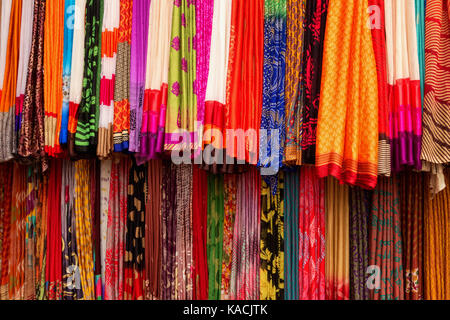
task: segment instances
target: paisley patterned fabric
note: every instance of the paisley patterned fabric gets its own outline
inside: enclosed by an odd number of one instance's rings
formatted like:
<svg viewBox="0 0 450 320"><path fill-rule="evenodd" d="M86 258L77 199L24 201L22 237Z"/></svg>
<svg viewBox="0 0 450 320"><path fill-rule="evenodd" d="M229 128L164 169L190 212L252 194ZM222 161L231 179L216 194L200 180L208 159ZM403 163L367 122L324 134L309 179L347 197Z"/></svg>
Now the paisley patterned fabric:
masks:
<svg viewBox="0 0 450 320"><path fill-rule="evenodd" d="M282 165L284 150L286 132L285 121L285 90L286 24L286 0L265 0L264 27L264 64L263 97L261 124L261 129L266 131L261 133L260 139L259 158L259 165L263 167L269 167L272 174L276 174Z"/></svg>

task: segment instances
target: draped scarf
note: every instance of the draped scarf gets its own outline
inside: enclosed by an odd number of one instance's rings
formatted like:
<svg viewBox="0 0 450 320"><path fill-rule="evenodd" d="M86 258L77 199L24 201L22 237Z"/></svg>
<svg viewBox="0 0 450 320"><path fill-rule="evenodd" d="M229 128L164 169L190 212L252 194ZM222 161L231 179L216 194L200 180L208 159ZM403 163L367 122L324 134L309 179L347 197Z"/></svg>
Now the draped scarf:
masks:
<svg viewBox="0 0 450 320"><path fill-rule="evenodd" d="M9 256L11 236L11 215L12 195L13 163L5 163L0 165L0 202L2 210L0 210L0 283L0 300L6 300L8 297L8 274Z"/></svg>
<svg viewBox="0 0 450 320"><path fill-rule="evenodd" d="M100 188L99 192L100 200L99 208L100 212L100 236L99 234L100 242L100 254L98 258L100 262L101 272L102 294L102 299L105 300L106 274L106 255L108 243L108 223L109 203L111 188L112 160L105 160L100 162Z"/></svg>
<svg viewBox="0 0 450 320"><path fill-rule="evenodd" d="M260 255L261 259L260 268L260 300L280 300L284 299L284 283L285 279L284 272L285 267L284 262L284 205L285 197L284 172L280 172L277 177L278 181L276 194L273 194L271 187L263 179L261 187L261 214Z"/></svg>
<svg viewBox="0 0 450 320"><path fill-rule="evenodd" d="M334 176L341 182L373 189L377 184L378 152L378 106L377 73L374 52L370 30L367 26L368 16L367 1L349 2L341 0L330 0L328 10L327 26L325 38L319 114L317 129L316 164L319 177Z"/></svg>

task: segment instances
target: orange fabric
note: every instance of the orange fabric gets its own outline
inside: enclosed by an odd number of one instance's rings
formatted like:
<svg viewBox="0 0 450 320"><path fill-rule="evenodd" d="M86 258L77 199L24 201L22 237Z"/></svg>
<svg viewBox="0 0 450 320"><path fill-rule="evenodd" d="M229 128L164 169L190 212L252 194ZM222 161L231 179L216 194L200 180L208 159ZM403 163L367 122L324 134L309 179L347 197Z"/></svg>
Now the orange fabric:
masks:
<svg viewBox="0 0 450 320"><path fill-rule="evenodd" d="M0 112L8 112L10 108L14 105L16 92L17 73L19 56L20 46L21 15L22 11L22 1L13 1L12 4L8 37L6 61L4 79L2 93L0 97Z"/></svg>
<svg viewBox="0 0 450 320"><path fill-rule="evenodd" d="M62 153L59 142L59 137L61 126L61 117L63 96L62 87L64 40L64 2L57 0L47 0L44 38L44 100L45 118L44 122L45 128L45 150L50 156L55 156Z"/></svg>
<svg viewBox="0 0 450 320"><path fill-rule="evenodd" d="M358 1L330 0L329 5L325 39L321 93L317 137L316 164L319 177L333 176L345 183L372 189L376 186L377 180L378 146L378 97L377 74L374 51L372 44L371 31L367 26L369 15L367 11L368 0Z"/></svg>
<svg viewBox="0 0 450 320"><path fill-rule="evenodd" d="M264 0L235 0L232 4L229 59L227 85L226 129L232 129L255 130L257 134L245 139L245 150L240 150L236 146L232 149L227 148L228 155L239 160L244 160L249 163L256 164L259 152L259 131L261 119L262 105L263 73L264 24Z"/></svg>

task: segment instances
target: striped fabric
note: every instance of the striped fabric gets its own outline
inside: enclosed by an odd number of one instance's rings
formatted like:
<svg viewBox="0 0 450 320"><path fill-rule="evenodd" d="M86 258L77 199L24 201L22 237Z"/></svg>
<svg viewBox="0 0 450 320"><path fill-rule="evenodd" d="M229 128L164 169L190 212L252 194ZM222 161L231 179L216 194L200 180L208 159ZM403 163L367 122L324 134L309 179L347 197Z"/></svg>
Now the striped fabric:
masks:
<svg viewBox="0 0 450 320"><path fill-rule="evenodd" d="M448 54L450 51L450 1L434 0L429 0L426 5L425 38L425 57L426 63L425 86L425 93L423 113L423 124L424 128L423 139L423 146L421 159L436 164L450 162L450 126L450 57Z"/></svg>

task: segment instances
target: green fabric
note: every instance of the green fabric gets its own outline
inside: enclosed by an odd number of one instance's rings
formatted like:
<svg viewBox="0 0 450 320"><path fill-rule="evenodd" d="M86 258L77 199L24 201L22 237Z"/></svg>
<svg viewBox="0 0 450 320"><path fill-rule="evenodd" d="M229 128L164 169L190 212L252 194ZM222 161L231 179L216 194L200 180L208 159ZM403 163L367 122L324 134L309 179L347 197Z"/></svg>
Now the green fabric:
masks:
<svg viewBox="0 0 450 320"><path fill-rule="evenodd" d="M209 289L209 300L220 300L221 294L222 263L223 253L223 234L224 212L224 181L223 175L217 175L209 174L208 179L207 230L207 257L208 267Z"/></svg>
<svg viewBox="0 0 450 320"><path fill-rule="evenodd" d="M77 128L75 136L75 144L76 152L83 153L95 152L96 150L99 121L100 82L101 78L101 45L102 31L103 9L103 0L88 0L86 4L85 23L85 28L86 32L85 39L85 48L83 86L82 99L79 106Z"/></svg>

